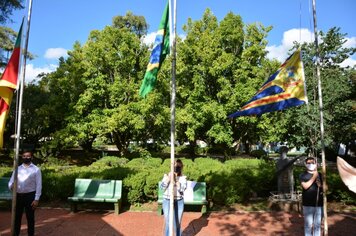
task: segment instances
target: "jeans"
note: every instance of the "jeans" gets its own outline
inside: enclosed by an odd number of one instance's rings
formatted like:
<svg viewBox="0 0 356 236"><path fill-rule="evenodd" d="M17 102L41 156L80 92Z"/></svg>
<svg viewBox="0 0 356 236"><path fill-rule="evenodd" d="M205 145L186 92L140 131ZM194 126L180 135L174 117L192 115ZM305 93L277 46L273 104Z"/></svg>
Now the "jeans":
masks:
<svg viewBox="0 0 356 236"><path fill-rule="evenodd" d="M303 206L304 224L304 228L305 236L320 236L321 231L321 227L322 211L322 207Z"/></svg>
<svg viewBox="0 0 356 236"><path fill-rule="evenodd" d="M178 200L174 200L174 214L173 218L174 218L173 226L176 231L176 236L181 236L181 222L182 216L184 209L184 200L182 199ZM165 199L164 197L162 204L165 221L165 230L164 234L165 236L169 236L169 218L170 212L170 199Z"/></svg>

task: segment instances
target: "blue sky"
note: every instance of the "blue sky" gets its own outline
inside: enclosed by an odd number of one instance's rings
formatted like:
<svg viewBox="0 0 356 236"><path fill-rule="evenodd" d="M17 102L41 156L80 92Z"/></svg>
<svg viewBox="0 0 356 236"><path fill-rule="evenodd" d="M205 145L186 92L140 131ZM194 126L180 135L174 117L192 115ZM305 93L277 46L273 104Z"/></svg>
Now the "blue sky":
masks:
<svg viewBox="0 0 356 236"><path fill-rule="evenodd" d="M165 4L167 0L157 0L153 1L143 0L129 0L125 1L113 0L33 0L32 16L28 50L37 56L34 60L27 62L26 75L26 81L32 81L40 72L52 72L58 65L58 57L66 55L66 50L71 50L75 41L85 43L91 30L102 29L107 25L111 25L113 16L125 15L128 10L137 15L144 16L149 25L149 33L145 40L153 41ZM260 22L266 26L274 26L267 38L269 42L268 49L270 58L276 58L282 61L286 58L293 41L313 41L313 25L311 7L312 0L201 0L177 0L177 34L184 35L182 28L189 17L195 20L200 20L206 8L210 8L219 21L230 11L241 16L244 23ZM356 29L355 25L356 19L356 0L316 0L317 19L318 29L325 32L332 27L336 26L341 28L341 33L347 33L347 46L356 47ZM7 25L17 31L19 27L22 17L27 15L27 9L14 12L11 18L14 22ZM356 56L345 61L343 65L356 65Z"/></svg>

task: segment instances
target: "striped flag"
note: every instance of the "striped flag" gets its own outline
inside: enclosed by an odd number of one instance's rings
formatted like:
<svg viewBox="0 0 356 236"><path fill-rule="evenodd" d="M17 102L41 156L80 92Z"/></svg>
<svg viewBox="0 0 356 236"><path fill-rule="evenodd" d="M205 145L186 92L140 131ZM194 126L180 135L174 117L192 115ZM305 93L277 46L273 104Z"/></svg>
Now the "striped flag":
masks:
<svg viewBox="0 0 356 236"><path fill-rule="evenodd" d="M149 63L139 92L141 97L145 97L155 86L158 72L165 58L169 53L170 49L169 20L169 4L167 3L166 7L163 14L156 36L153 49L151 54Z"/></svg>
<svg viewBox="0 0 356 236"><path fill-rule="evenodd" d="M23 22L22 22L12 54L3 74L2 75L0 81L0 148L4 147L3 146L3 134L5 129L6 121L13 95L14 91L17 87L18 75L20 63L21 46L21 42Z"/></svg>
<svg viewBox="0 0 356 236"><path fill-rule="evenodd" d="M299 48L280 66L279 70L270 77L251 100L238 111L228 116L230 118L241 116L257 115L261 115L264 113L287 109L291 107L298 106L307 103L306 88L305 84L303 64L301 60L301 52Z"/></svg>

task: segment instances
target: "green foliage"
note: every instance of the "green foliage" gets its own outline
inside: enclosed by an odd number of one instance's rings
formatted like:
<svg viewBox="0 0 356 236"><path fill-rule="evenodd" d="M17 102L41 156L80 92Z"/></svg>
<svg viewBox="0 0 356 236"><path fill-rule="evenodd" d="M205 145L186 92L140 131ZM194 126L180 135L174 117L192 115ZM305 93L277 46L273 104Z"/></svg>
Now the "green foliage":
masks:
<svg viewBox="0 0 356 236"><path fill-rule="evenodd" d="M157 168L161 166L162 160L159 158L136 158L129 161L126 166L135 170L145 170L153 168Z"/></svg>
<svg viewBox="0 0 356 236"><path fill-rule="evenodd" d="M155 199L156 183L169 169L169 159L152 158L149 140L153 140L154 151L160 150L159 144L168 143L170 132L170 99L171 58L167 58L160 71L156 89L145 99L139 98L138 91L148 62L149 48L140 41L140 37L148 31L145 18L128 13L124 16L114 17L112 26L108 26L101 30L93 30L84 44L75 42L67 58L61 58L55 72L41 75L40 83L27 85L25 89L23 134L25 142L41 146L38 156L44 161L45 184L49 187L43 194L47 200L71 191L69 182L76 177L99 178L123 178L128 203L138 203ZM245 24L239 16L229 12L220 22L208 8L199 20L188 19L183 28L186 33L186 38L177 42L177 67L176 136L179 143L191 144L176 151L181 154L199 154L232 158L235 153L231 148L232 144L244 145L249 153L249 145L258 142L286 141L293 146L306 146L316 150L320 149L319 112L317 94L317 84L314 78L315 58L315 47L308 43L302 45L303 56L309 100L309 105L278 112L265 114L261 117L243 117L236 119L225 119L228 115L240 108L253 96L267 78L278 69L279 63L266 57L267 36L271 28L258 24ZM356 48L344 48L346 34L340 33L340 28L332 28L326 33L321 32L320 55L324 105L325 143L330 146L340 142L346 143L356 139L356 77L355 68L343 68L338 64L355 54ZM264 195L275 182L271 163L248 161L242 164L235 160L224 162L209 158L198 158L193 161L184 158L184 170L190 179L208 182L208 197L214 201L226 204L243 201L253 195ZM121 155L133 160L110 157L101 158L89 167L64 168L68 163L52 159L63 149L80 146L87 151L92 149L95 141L101 145L115 144ZM16 33L7 29L0 31L0 48L8 51ZM10 136L14 126L14 112L16 106L12 105L5 135L6 143L10 146ZM332 190L337 199L348 199L343 188ZM206 148L197 148L196 143L200 140L209 144ZM265 157L261 151L251 151L258 158ZM57 192L63 180L67 191ZM132 149L132 143L138 144Z"/></svg>
<svg viewBox="0 0 356 236"><path fill-rule="evenodd" d="M355 72L355 68L343 68L339 64L351 56L356 52L356 48L345 48L346 34L342 34L339 28L332 28L326 33L320 32L321 43L319 44L320 58L320 75L322 90L324 125L325 129L324 140L326 146L332 146L341 142L346 143L356 138L356 130L353 128L356 123L356 110L354 110L356 85L354 78ZM303 53L303 60L309 101L309 105L287 110L281 114L280 118L285 120L283 127L284 131L280 137L280 141L286 141L295 146L304 146L312 148L314 150L320 150L321 146L320 137L320 117L318 97L318 88L317 79L315 71L315 57L316 53L313 43L305 43L301 45Z"/></svg>
<svg viewBox="0 0 356 236"><path fill-rule="evenodd" d="M346 204L356 204L356 194L350 191L342 181L338 173L339 172L328 172L327 177L327 183L329 187L328 192L328 200L331 200L345 203Z"/></svg>
<svg viewBox="0 0 356 236"><path fill-rule="evenodd" d="M267 159L268 157L267 158L267 153L263 150L261 149L257 149L259 150L254 150L250 152L250 155L256 158L261 159Z"/></svg>
<svg viewBox="0 0 356 236"><path fill-rule="evenodd" d="M25 1L21 0L3 0L0 6L0 23L4 23L9 20L11 15L14 10L18 10L24 8L23 3Z"/></svg>
<svg viewBox="0 0 356 236"><path fill-rule="evenodd" d="M145 180L148 175L147 171L141 171L136 174L128 176L125 180L124 183L124 187L128 190L127 195L127 199L129 203L133 204L138 203L142 203L146 200L144 192Z"/></svg>
<svg viewBox="0 0 356 236"><path fill-rule="evenodd" d="M168 173L170 168L170 159L166 159L162 164L161 158L136 158L130 161L124 158L113 157L104 157L100 159L88 166L79 167L73 166L60 166L56 165L50 166L46 164L40 166L42 172L43 184L42 195L41 199L44 201L55 201L57 200L66 201L68 197L73 195L75 178L110 179L123 180L123 203L134 205L157 200L157 193L158 183L162 178L164 173ZM206 182L207 186L207 196L208 200L215 204L228 206L237 203L243 203L254 197L261 197L265 198L269 197L271 191L277 191L276 167L274 162L268 162L258 159L244 159L240 158L229 160L223 163L215 159L209 158L196 158L194 161L190 159L181 158L184 165L183 174L187 176L188 180ZM348 190L341 180L337 171L330 169L327 174L327 182L329 189L327 194L329 201L338 201L350 204L356 204L354 194ZM304 169L300 167L294 167L294 173L296 184L296 189L301 190L298 179L299 175ZM11 176L12 169L9 167L0 167L0 176Z"/></svg>
<svg viewBox="0 0 356 236"><path fill-rule="evenodd" d="M12 173L12 168L8 167L4 167L0 166L0 177L10 177Z"/></svg>
<svg viewBox="0 0 356 236"><path fill-rule="evenodd" d="M131 151L131 156L136 156L142 158L150 158L152 157L150 152L147 150L143 148L138 146L135 146L131 148L130 153Z"/></svg>
<svg viewBox="0 0 356 236"><path fill-rule="evenodd" d="M56 167L69 166L69 165L68 161L53 157L54 156L51 156L47 157L44 161L43 159L44 163L41 164L41 167Z"/></svg>
<svg viewBox="0 0 356 236"><path fill-rule="evenodd" d="M121 28L119 29L125 28L136 34L138 38L140 38L146 34L147 34L147 30L148 26L144 17L142 16L134 16L132 12L128 11L125 16L117 16L113 18L113 26L116 28Z"/></svg>
<svg viewBox="0 0 356 236"><path fill-rule="evenodd" d="M90 165L93 167L116 167L123 166L129 162L129 160L125 158L121 158L114 156L106 156L101 158L92 164Z"/></svg>

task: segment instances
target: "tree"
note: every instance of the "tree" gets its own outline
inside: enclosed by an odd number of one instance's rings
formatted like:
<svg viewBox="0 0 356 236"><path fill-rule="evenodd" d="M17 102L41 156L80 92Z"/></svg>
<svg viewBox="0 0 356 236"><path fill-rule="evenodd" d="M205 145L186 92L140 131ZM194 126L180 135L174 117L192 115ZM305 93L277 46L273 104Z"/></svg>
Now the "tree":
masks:
<svg viewBox="0 0 356 236"><path fill-rule="evenodd" d="M265 49L267 42L265 38L270 28L255 24L245 26L240 17L229 12L219 25L215 17L208 8L203 15L202 20L193 22L190 18L184 28L187 33L187 38L178 46L178 98L177 123L181 140L187 140L193 145L198 140L203 140L213 146L230 147L232 143L239 140L246 143L255 141L260 129L255 118L244 118L237 120L228 120L227 116L235 111L251 98L266 77L267 73L264 67L267 62Z"/></svg>
<svg viewBox="0 0 356 236"><path fill-rule="evenodd" d="M125 16L117 16L113 18L113 27L121 29L125 29L125 28L136 34L140 39L142 36L147 34L148 25L146 22L145 18L143 16L139 16L133 15L132 11L128 11Z"/></svg>
<svg viewBox="0 0 356 236"><path fill-rule="evenodd" d="M4 0L0 2L0 22L1 24L4 23L10 19L10 15L11 16L13 11L16 10L22 9L24 8L22 4L23 2L23 0Z"/></svg>
<svg viewBox="0 0 356 236"><path fill-rule="evenodd" d="M89 151L92 147L94 141L98 138L107 138L114 143L122 154L127 153L130 141L135 140L139 141L151 138L158 139L163 134L158 134L153 127L163 125L162 121L166 122L167 118L160 118L162 111L160 103L155 96L147 100L143 100L138 97L138 91L148 59L147 47L139 39L135 33L123 28L107 26L101 31L95 30L91 32L87 42L82 46L76 44L73 51L69 52L69 57L61 62L57 70L45 76L41 85L47 87L51 95L51 107L57 110L53 112L61 111L60 120L63 122L56 126L57 130L53 134L55 146L79 145Z"/></svg>
<svg viewBox="0 0 356 236"><path fill-rule="evenodd" d="M8 27L0 26L0 68L1 68L5 66L13 48L14 42L17 36L16 32L9 28ZM0 24L6 23L6 22L10 20L11 15L14 10L18 10L23 8L22 4L23 0L4 0L0 2Z"/></svg>
<svg viewBox="0 0 356 236"><path fill-rule="evenodd" d="M14 40L16 39L17 35L17 33L11 29L7 27L0 27L0 68L4 68L6 65L11 55L11 53L14 47Z"/></svg>
<svg viewBox="0 0 356 236"><path fill-rule="evenodd" d="M339 28L333 27L325 34L320 31L320 42L319 46L321 65L321 74L323 101L324 124L325 130L325 142L326 146L332 147L336 144L349 142L356 139L356 131L354 127L356 123L355 96L355 68L344 68L340 67L340 63L354 54L356 50L356 48L344 48L346 34L342 34ZM304 43L302 47L308 94L309 101L309 105L294 109L290 109L283 114L283 119L288 120L286 126L286 131L281 137L281 139L287 141L293 145L298 146L305 146L315 150L320 149L320 117L317 88L317 83L315 74L315 48L313 43Z"/></svg>

